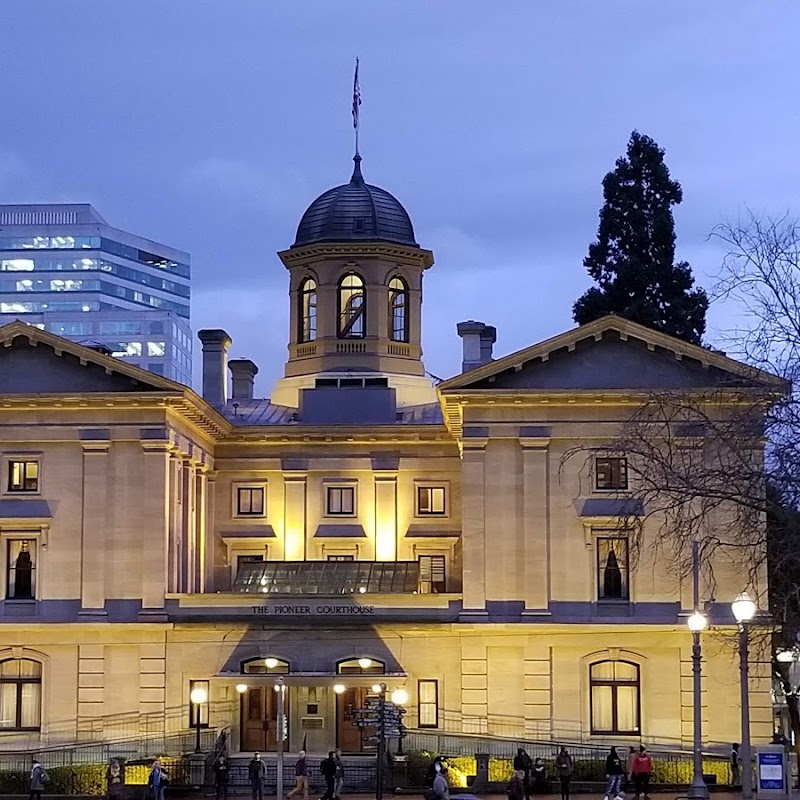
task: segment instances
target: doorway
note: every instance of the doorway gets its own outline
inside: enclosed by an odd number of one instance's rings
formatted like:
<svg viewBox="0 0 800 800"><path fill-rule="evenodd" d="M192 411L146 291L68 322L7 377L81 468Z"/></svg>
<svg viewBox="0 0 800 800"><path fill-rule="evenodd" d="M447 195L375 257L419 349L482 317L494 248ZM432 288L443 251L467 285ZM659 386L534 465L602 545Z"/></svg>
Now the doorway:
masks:
<svg viewBox="0 0 800 800"><path fill-rule="evenodd" d="M242 695L240 715L241 723L241 749L245 751L269 751L277 749L278 732L277 717L277 704L276 693L271 686L251 687Z"/></svg>
<svg viewBox="0 0 800 800"><path fill-rule="evenodd" d="M354 711L365 707L365 701L368 694L367 688L363 687L346 688L343 694L336 694L336 723L337 745L345 753L360 753L375 750L375 743L369 740L377 735L377 730L373 728L361 728L356 726L357 716Z"/></svg>

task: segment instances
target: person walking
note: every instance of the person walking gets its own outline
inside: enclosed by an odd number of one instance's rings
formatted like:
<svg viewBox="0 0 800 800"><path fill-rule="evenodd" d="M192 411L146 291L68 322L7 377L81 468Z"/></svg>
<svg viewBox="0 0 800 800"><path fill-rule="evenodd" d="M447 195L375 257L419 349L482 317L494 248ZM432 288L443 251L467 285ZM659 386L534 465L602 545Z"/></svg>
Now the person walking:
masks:
<svg viewBox="0 0 800 800"><path fill-rule="evenodd" d="M340 748L336 748L335 753L336 769L334 795L336 800L340 800L343 794L344 782L344 767L341 750Z"/></svg>
<svg viewBox="0 0 800 800"><path fill-rule="evenodd" d="M220 755L213 765L215 792L215 800L227 800L229 780L229 767L225 755Z"/></svg>
<svg viewBox="0 0 800 800"><path fill-rule="evenodd" d="M653 768L652 760L644 745L641 745L638 752L634 758L632 771L634 782L636 797L642 800L649 800L648 791Z"/></svg>
<svg viewBox="0 0 800 800"><path fill-rule="evenodd" d="M513 770L523 772L523 781L525 800L529 800L531 791L531 775L533 764L531 757L527 754L526 750L522 748L518 748L517 754L514 758L513 763Z"/></svg>
<svg viewBox="0 0 800 800"><path fill-rule="evenodd" d="M33 757L30 778L30 787L29 800L41 800L42 794L45 789L45 784L49 781L49 777L38 759Z"/></svg>
<svg viewBox="0 0 800 800"><path fill-rule="evenodd" d="M607 781L604 800L622 800L621 787L621 783L623 775L623 765L615 747L611 747L611 750L606 760L606 773Z"/></svg>
<svg viewBox="0 0 800 800"><path fill-rule="evenodd" d="M252 800L263 800L267 773L266 766L261 757L259 752L255 752L253 758L249 764L248 769L248 776L251 787L251 794Z"/></svg>
<svg viewBox="0 0 800 800"><path fill-rule="evenodd" d="M730 756L731 778L731 786L739 786L741 779L741 774L739 750L739 743L733 743Z"/></svg>
<svg viewBox="0 0 800 800"><path fill-rule="evenodd" d="M326 783L326 790L321 800L332 800L335 796L336 764L335 751L329 751L328 757L320 763L320 771Z"/></svg>
<svg viewBox="0 0 800 800"><path fill-rule="evenodd" d="M574 769L574 762L566 747L562 745L560 750L555 760L555 766L558 773L561 786L561 800L569 800L570 796L570 785Z"/></svg>
<svg viewBox="0 0 800 800"><path fill-rule="evenodd" d="M305 750L300 750L298 754L298 758L295 764L295 779L296 783L294 788L288 793L287 797L291 797L301 792L303 796L303 800L308 800L308 768Z"/></svg>
<svg viewBox="0 0 800 800"><path fill-rule="evenodd" d="M164 800L164 795L165 789L169 782L167 773L162 768L159 760L157 758L153 763L150 771L148 775L147 784L152 800Z"/></svg>

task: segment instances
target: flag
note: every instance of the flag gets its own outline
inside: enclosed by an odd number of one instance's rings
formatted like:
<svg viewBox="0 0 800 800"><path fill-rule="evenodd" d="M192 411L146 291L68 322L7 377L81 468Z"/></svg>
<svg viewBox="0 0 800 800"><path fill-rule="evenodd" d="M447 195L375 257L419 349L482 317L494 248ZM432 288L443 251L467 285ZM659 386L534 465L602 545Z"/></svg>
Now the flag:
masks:
<svg viewBox="0 0 800 800"><path fill-rule="evenodd" d="M361 94L359 82L359 59L356 57L356 62L354 78L353 95L352 107L353 127L357 130L359 126L359 108L361 104Z"/></svg>

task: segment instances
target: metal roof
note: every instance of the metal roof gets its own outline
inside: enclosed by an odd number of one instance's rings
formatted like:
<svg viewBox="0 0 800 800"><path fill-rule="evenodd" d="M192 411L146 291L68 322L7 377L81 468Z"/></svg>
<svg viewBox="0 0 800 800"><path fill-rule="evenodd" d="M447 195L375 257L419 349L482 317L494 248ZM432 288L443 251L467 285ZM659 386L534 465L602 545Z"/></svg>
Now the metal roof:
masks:
<svg viewBox="0 0 800 800"><path fill-rule="evenodd" d="M293 247L323 242L353 242L384 241L417 247L412 222L404 207L393 195L379 187L365 183L360 168L361 156L354 157L355 166L350 182L333 188L325 192L312 202L301 219Z"/></svg>

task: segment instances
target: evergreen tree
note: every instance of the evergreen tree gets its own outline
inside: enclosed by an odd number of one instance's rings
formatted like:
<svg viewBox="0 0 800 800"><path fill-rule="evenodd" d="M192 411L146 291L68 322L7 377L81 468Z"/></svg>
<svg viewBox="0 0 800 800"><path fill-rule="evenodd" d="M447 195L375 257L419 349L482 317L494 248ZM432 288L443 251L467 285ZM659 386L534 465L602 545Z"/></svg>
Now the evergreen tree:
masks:
<svg viewBox="0 0 800 800"><path fill-rule="evenodd" d="M682 190L679 183L671 179L664 158L664 151L650 138L634 131L629 141L626 156L617 160L615 170L606 175L603 182L605 204L601 210L597 241L590 245L584 265L598 285L589 289L573 306L573 319L581 325L611 313L615 314L699 345L705 329L708 298L702 288L695 288L690 265L686 262L675 263L675 233L672 206L682 202Z"/></svg>

